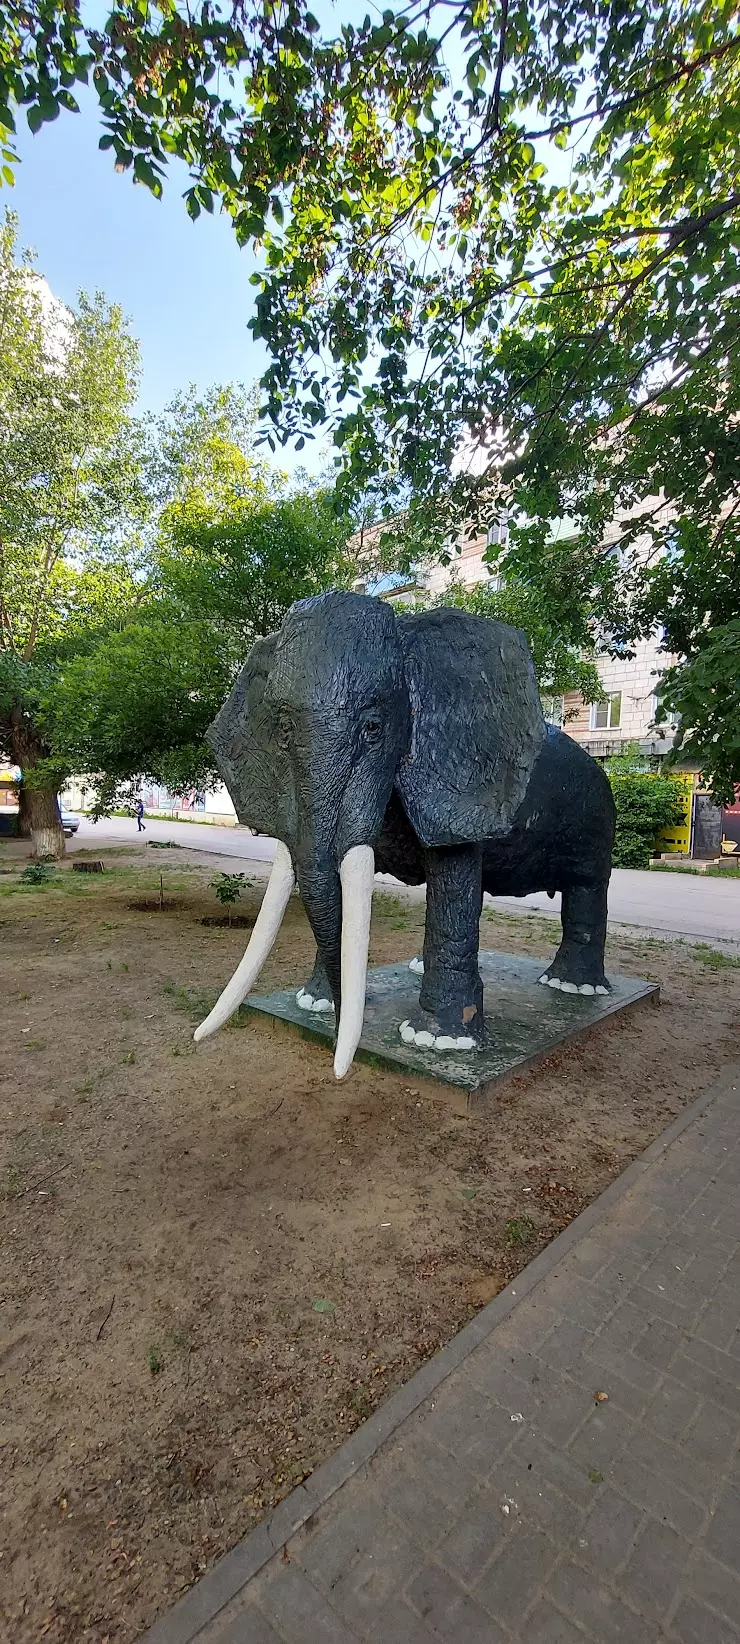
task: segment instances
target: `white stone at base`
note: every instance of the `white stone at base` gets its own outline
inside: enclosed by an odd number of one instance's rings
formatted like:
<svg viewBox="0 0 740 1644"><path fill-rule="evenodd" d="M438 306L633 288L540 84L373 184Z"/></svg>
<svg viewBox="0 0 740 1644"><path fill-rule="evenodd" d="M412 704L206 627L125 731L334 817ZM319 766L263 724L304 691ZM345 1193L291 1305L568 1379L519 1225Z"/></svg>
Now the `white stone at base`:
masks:
<svg viewBox="0 0 740 1644"><path fill-rule="evenodd" d="M568 982L561 982L560 978L548 976L545 972L539 979L540 984L569 993L577 993L587 996L597 994L606 995L610 991L607 987L600 985L594 986L587 983L579 986Z"/></svg>
<svg viewBox="0 0 740 1644"><path fill-rule="evenodd" d="M476 1048L476 1042L471 1036L462 1036L457 1038L447 1035L433 1035L427 1030L414 1030L407 1018L399 1027L399 1033L404 1043L413 1044L420 1048L430 1048L439 1052L453 1050L472 1050Z"/></svg>
<svg viewBox="0 0 740 1644"><path fill-rule="evenodd" d="M303 988L296 993L296 1001L300 1008L308 1012L321 1013L334 1011L332 1001L325 998L316 999Z"/></svg>

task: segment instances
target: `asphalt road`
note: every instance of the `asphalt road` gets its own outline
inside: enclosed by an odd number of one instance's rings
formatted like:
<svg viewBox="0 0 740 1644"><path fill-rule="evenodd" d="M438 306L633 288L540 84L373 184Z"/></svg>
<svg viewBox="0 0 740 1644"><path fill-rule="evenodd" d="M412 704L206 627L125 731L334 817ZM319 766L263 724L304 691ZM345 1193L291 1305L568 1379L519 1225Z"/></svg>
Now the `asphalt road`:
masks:
<svg viewBox="0 0 740 1644"><path fill-rule="evenodd" d="M609 923L639 928L666 937L683 937L706 942L740 943L740 883L685 874L657 873L618 869L613 871L609 894ZM93 824L84 818L73 845L89 849L97 839L102 844L134 841L168 840L207 855L268 865L274 854L274 841L250 834L247 829L146 819L146 833L137 837L136 821L116 818ZM522 898L485 899L502 910L531 911L552 916L559 912L559 897L551 901L544 893ZM414 896L423 896L423 889L405 893ZM394 882L382 875L382 881L393 886Z"/></svg>

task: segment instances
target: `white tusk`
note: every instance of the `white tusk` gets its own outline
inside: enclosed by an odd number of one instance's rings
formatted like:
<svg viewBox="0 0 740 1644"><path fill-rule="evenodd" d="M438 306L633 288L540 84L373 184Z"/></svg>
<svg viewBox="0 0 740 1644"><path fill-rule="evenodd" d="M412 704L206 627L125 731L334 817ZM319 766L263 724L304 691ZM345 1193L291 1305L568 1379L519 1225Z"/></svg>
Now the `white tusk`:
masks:
<svg viewBox="0 0 740 1644"><path fill-rule="evenodd" d="M342 892L341 981L341 1009L333 1069L338 1080L343 1078L351 1065L360 1039L363 1024L374 874L374 852L371 846L361 845L350 848L339 867Z"/></svg>
<svg viewBox="0 0 740 1644"><path fill-rule="evenodd" d="M215 1032L229 1020L253 986L275 942L294 883L294 873L290 854L283 842L278 842L272 871L246 951L236 970L208 1016L195 1030L194 1040L198 1042Z"/></svg>

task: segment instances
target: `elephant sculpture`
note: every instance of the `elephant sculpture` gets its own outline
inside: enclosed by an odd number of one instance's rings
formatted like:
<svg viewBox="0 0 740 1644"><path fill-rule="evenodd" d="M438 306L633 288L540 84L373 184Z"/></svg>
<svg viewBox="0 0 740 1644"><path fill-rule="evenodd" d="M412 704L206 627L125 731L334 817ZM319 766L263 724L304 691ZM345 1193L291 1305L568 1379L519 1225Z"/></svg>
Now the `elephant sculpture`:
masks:
<svg viewBox="0 0 740 1644"><path fill-rule="evenodd" d="M573 993L607 992L603 955L615 814L610 787L600 766L566 735L545 724L526 638L518 629L449 608L403 614L375 597L333 591L294 604L278 633L257 641L207 736L241 822L278 840L272 873L245 957L195 1037L198 1041L224 1024L252 988L274 942L296 879L318 948L313 975L296 996L304 1009L336 1010L335 1074L343 1078L352 1062L362 1029L374 873L384 871L407 883L426 883L426 924L419 1010L398 1026L402 1039L439 1051L475 1051L484 1040L483 991L478 966L478 934L483 892L518 896L540 890L562 893L562 941L541 983Z"/></svg>

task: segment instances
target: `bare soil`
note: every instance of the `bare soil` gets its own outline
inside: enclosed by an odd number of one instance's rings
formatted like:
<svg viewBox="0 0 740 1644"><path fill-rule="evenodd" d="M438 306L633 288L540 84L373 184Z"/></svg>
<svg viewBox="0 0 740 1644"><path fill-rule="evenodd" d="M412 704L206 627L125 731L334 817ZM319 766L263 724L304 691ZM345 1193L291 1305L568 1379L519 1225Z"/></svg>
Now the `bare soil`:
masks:
<svg viewBox="0 0 740 1644"><path fill-rule="evenodd" d="M300 1480L585 1206L737 1054L740 984L738 962L701 948L648 940L611 942L608 968L660 980L663 1006L611 1021L506 1087L488 1113L461 1119L390 1074L360 1065L338 1086L327 1050L260 1025L235 1025L196 1050L191 1032L244 951L239 931L201 922L215 910L206 867L181 850L147 867L143 850L109 860L101 878L59 869L48 887L19 887L11 853L0 886L0 983L4 1004L0 1082L2 1376L0 1636L17 1644L128 1644ZM423 908L380 895L373 922L372 961L408 958L420 949ZM264 977L265 989L305 981L314 953L300 902L294 898ZM551 955L558 926L537 919L487 915L480 926L483 946ZM129 904L158 892L160 869L175 907L154 919ZM241 906L255 917L260 886L246 891Z"/></svg>

